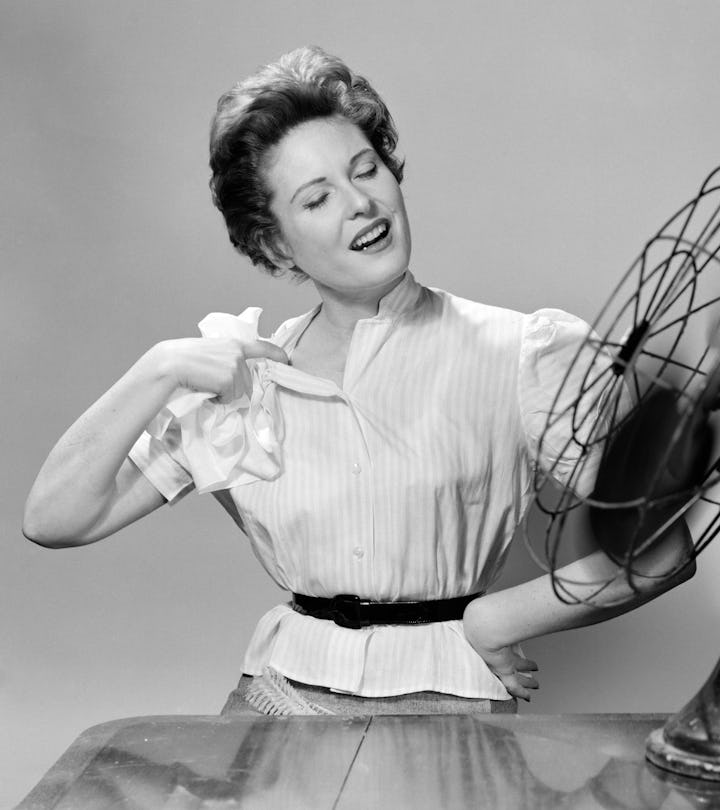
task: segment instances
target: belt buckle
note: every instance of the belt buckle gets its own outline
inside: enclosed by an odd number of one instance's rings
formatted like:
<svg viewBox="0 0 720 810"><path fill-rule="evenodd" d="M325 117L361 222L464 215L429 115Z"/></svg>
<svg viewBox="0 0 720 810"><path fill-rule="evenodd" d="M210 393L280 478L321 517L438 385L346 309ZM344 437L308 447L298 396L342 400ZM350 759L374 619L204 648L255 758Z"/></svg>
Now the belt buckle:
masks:
<svg viewBox="0 0 720 810"><path fill-rule="evenodd" d="M359 596L351 594L342 594L332 597L330 610L331 610L333 621L339 626L351 629L360 629L363 625L359 615L359 608L362 601Z"/></svg>

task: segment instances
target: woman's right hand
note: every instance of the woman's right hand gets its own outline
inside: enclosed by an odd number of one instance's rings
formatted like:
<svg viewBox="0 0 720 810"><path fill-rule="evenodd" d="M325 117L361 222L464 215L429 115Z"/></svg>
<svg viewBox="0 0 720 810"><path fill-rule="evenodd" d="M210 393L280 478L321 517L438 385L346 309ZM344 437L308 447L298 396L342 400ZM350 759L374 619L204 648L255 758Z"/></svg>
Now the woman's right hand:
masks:
<svg viewBox="0 0 720 810"><path fill-rule="evenodd" d="M227 403L251 393L252 383L248 360L263 358L287 364L289 360L284 350L269 341L261 339L242 341L234 339L201 337L170 340L158 344L154 349L158 357L159 369L177 385L195 391L215 394L219 402Z"/></svg>

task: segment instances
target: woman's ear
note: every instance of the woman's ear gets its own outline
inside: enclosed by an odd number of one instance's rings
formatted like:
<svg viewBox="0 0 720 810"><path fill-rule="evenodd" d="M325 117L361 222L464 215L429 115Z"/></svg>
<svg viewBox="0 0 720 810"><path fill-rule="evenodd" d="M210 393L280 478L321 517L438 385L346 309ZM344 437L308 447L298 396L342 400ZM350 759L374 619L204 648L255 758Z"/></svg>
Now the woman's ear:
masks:
<svg viewBox="0 0 720 810"><path fill-rule="evenodd" d="M295 263L285 242L277 231L262 233L259 238L259 244L262 251L266 258L277 268L283 270L291 270L295 268Z"/></svg>

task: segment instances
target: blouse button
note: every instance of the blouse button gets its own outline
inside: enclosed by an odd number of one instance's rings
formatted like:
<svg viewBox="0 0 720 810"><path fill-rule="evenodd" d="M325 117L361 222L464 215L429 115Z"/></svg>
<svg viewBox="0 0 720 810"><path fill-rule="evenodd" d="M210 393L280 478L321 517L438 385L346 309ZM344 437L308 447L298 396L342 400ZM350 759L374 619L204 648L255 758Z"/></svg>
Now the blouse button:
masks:
<svg viewBox="0 0 720 810"><path fill-rule="evenodd" d="M356 559L361 559L364 555L364 549L358 546L356 546L353 551L353 554Z"/></svg>
<svg viewBox="0 0 720 810"><path fill-rule="evenodd" d="M352 473L355 475L359 475L362 469L360 464L356 462L352 466Z"/></svg>

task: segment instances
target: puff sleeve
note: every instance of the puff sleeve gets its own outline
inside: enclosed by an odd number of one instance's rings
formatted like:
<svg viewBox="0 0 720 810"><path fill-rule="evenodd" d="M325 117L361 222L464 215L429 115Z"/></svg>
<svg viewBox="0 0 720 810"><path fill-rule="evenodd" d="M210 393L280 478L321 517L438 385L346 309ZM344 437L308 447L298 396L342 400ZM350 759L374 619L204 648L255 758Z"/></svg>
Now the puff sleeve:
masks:
<svg viewBox="0 0 720 810"><path fill-rule="evenodd" d="M586 322L561 310L543 309L524 317L519 360L518 392L520 413L530 458L562 485L569 487L582 496L588 495L593 489L603 446L592 437L603 434L600 428L606 416L604 409L606 384L611 381L612 356L599 347L599 340Z"/></svg>
<svg viewBox="0 0 720 810"><path fill-rule="evenodd" d="M201 494L261 480L274 480L282 470L281 447L284 434L283 420L277 401L276 388L268 371L269 360L248 360L252 390L228 404L216 401L214 394L178 389L165 406L149 424L130 452L130 458L168 501L176 501L194 487ZM238 316L221 313L211 313L198 325L203 337L225 337L246 340L257 339L257 323L262 309L250 307Z"/></svg>

